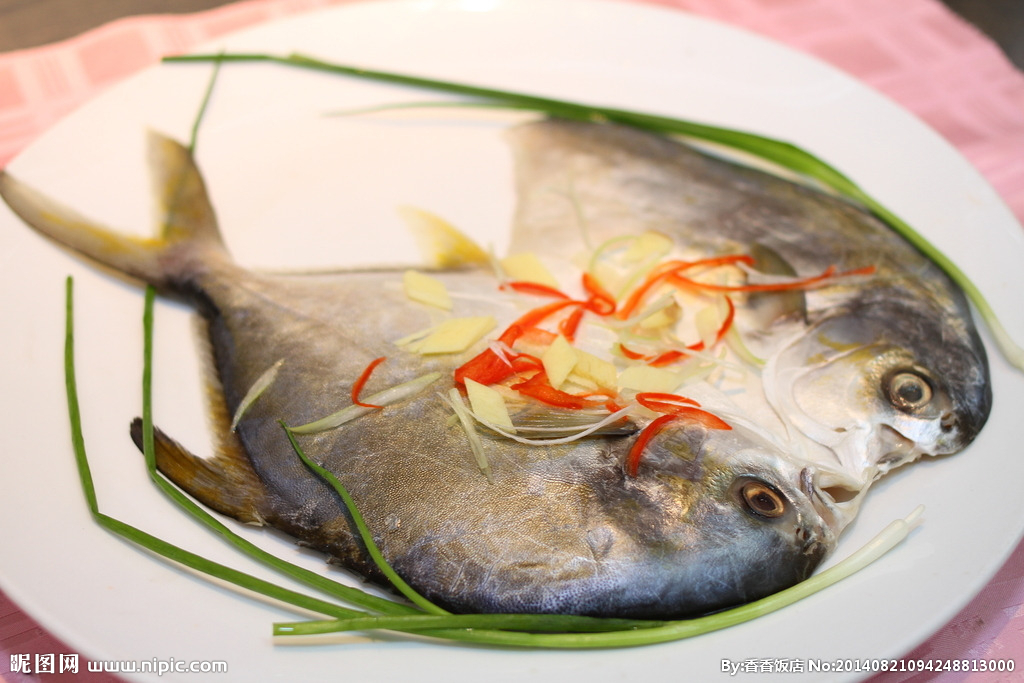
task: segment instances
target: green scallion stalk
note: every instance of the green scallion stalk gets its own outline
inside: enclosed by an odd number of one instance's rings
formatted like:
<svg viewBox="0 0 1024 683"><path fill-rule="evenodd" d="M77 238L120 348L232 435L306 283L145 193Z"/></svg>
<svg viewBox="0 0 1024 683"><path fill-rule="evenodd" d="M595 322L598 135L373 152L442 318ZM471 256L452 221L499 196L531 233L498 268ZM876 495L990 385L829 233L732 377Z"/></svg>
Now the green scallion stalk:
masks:
<svg viewBox="0 0 1024 683"><path fill-rule="evenodd" d="M143 320L144 346L143 360L141 433L143 449L148 474L154 485L177 505L228 542L270 568L342 601L384 614L397 615L418 613L416 608L373 595L331 580L319 574L288 562L254 545L234 532L185 495L159 472L156 466L154 430L152 415L152 380L154 288L150 285L146 288ZM201 124L207 110L220 70L219 61L214 67L191 129L189 150L194 153ZM348 610L349 616L364 615L364 612Z"/></svg>
<svg viewBox="0 0 1024 683"><path fill-rule="evenodd" d="M449 613L422 596L410 586L388 565L350 494L338 478L331 472L309 458L299 444L294 434L282 420L280 423L296 453L306 466L335 490L342 499L354 522L367 551L377 566L400 593L425 612L436 615L445 615Z"/></svg>
<svg viewBox="0 0 1024 683"><path fill-rule="evenodd" d="M64 367L66 391L73 449L81 484L90 514L99 525L120 536L167 559L228 582L245 589L303 609L338 618L349 618L365 616L363 612L345 608L329 602L293 591L201 557L100 512L84 440L78 396L74 357L73 280L69 277L66 282ZM152 314L146 313L150 321Z"/></svg>
<svg viewBox="0 0 1024 683"><path fill-rule="evenodd" d="M220 53L166 57L165 62L263 62L447 93L475 99L475 105L534 111L555 117L585 121L618 123L661 134L678 135L711 142L752 154L828 186L845 197L861 204L936 263L965 293L989 328L997 345L1007 360L1019 369L1024 370L1024 349L1013 340L982 293L950 259L908 224L886 208L840 171L821 159L793 144L756 134L670 117L624 109L598 106L504 90L332 63L297 53L284 56L259 53Z"/></svg>
<svg viewBox="0 0 1024 683"><path fill-rule="evenodd" d="M451 614L437 615L390 616L279 623L274 625L274 636L313 635L352 631L364 631L385 630L430 635L427 629L464 629L504 631L531 633L551 633L562 635L569 633L606 633L620 631L651 629L665 626L670 622L650 620L637 620L561 615L507 614Z"/></svg>
<svg viewBox="0 0 1024 683"><path fill-rule="evenodd" d="M415 614L418 610L407 605L373 595L340 583L282 559L260 548L237 534L184 494L157 470L155 460L154 428L152 418L152 373L154 288L148 287L146 291L144 322L144 360L143 364L142 431L143 451L149 476L157 488L187 513L247 555L280 573L342 601L381 613L394 615Z"/></svg>
<svg viewBox="0 0 1024 683"><path fill-rule="evenodd" d="M214 65L213 73L212 73L206 89L201 100L200 106L191 128L188 150L194 153L197 143L199 130L204 117L210 102L215 84L217 80L222 62L217 60Z"/></svg>
<svg viewBox="0 0 1024 683"><path fill-rule="evenodd" d="M839 563L799 584L757 601L739 607L693 619L646 624L621 630L566 633L534 633L499 630L500 615L479 615L479 621L472 621L465 615L404 617L279 624L275 628L275 635L293 635L376 628L430 635L422 630L426 624L442 629L447 625L479 624L484 628L445 632L445 637L452 640L494 645L559 649L583 649L637 646L674 641L722 629L748 621L783 608L830 586L871 564L904 539L924 510L919 505L907 518L894 521L866 545Z"/></svg>

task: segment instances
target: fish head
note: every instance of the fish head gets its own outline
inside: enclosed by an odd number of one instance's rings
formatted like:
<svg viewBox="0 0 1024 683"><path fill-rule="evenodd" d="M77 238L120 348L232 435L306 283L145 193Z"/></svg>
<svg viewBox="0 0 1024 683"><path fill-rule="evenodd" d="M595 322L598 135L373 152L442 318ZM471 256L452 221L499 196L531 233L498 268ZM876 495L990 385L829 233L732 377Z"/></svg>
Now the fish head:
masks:
<svg viewBox="0 0 1024 683"><path fill-rule="evenodd" d="M647 543L658 549L659 562L672 561L674 582L661 599L667 604L685 605L687 613L707 612L759 599L807 579L833 548L846 518L828 493L820 487L814 471L753 430L737 425L731 430L712 430L682 421L663 430L649 442L633 485L656 501L657 519L637 516L636 522Z"/></svg>
<svg viewBox="0 0 1024 683"><path fill-rule="evenodd" d="M849 476L860 478L863 485L891 469L925 455L947 455L963 449L976 437L987 419L992 401L986 355L976 332L942 306L919 299L890 292L843 307L810 325L768 363L764 390L778 413L802 434L833 452L838 467Z"/></svg>

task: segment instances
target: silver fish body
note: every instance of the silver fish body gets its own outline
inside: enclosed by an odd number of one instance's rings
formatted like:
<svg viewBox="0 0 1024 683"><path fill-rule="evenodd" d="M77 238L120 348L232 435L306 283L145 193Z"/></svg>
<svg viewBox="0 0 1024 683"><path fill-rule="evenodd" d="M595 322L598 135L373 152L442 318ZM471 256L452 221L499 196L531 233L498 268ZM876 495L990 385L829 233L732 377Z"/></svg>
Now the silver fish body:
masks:
<svg viewBox="0 0 1024 683"><path fill-rule="evenodd" d="M963 446L978 430L987 410L984 356L959 295L919 257L909 263L901 252L882 264L889 292L867 316L860 314L878 296L843 286L807 295L805 320L782 316L749 342L770 357L768 371L784 378L791 367L804 369L781 394L739 403L710 386L701 397L736 418L727 432L681 421L651 439L635 477L623 468L636 434L597 436L555 446L529 446L484 432L492 476L488 481L470 455L467 438L440 397L453 387L452 371L481 350L427 358L396 351L393 341L436 321L396 287L400 273L385 271L293 276L256 274L233 265L221 242L201 178L188 151L164 138L154 142L157 177L166 218L160 249L107 234L3 174L0 194L34 228L117 270L192 300L208 324L213 363L223 394L222 414L233 415L265 370L280 363L275 381L242 414L236 433L223 429L219 454L202 460L158 432L158 466L176 482L209 506L243 521L278 528L364 576L380 580L335 492L301 463L280 426L309 423L344 406L354 381L373 358L388 357L371 378L377 386L392 386L435 370L443 375L430 389L329 431L298 436L304 450L346 484L391 567L425 596L455 611L532 612L671 618L705 613L764 597L806 578L831 549L852 512L827 489L843 485L858 498L889 453L947 452ZM761 242L799 272L820 270L822 258L843 268L858 267L872 250L804 244L809 236L828 243L834 224L789 236L777 218L801 212L852 215L847 233L873 223L854 209L760 174L725 165L653 137L609 127L543 122L517 131L521 196L514 239L523 248L577 248L578 232L546 188L559 181L549 168L569 169L574 202L586 209L591 239L604 230L641 231L656 227L709 254ZM828 349L848 348L868 336L866 356L899 358L897 367L925 371L931 393L943 397L938 435L921 426L883 454L875 446L892 427L892 392L856 388L892 377L889 365L864 369L849 352L830 357ZM455 299L454 316L493 315L500 329L523 313L510 301L478 296L495 288L493 276L477 272L438 273ZM830 379L839 366L861 401L851 426L832 425L806 399L820 389L815 373ZM919 345L915 329L944 338L943 352L961 342L974 357L936 366L934 340ZM815 425L866 434L856 446L814 440ZM889 321L875 309L903 316L906 310L939 318L930 324ZM761 418L789 400L806 418ZM676 168L695 163L699 184L680 186ZM873 228L884 246L873 253L907 248L881 228ZM741 311L744 320L763 322L764 310L753 304ZM895 391L904 417L915 390ZM932 309L918 304L916 287L931 291ZM922 285L903 275L907 263ZM847 331L843 320L867 320Z"/></svg>
<svg viewBox="0 0 1024 683"><path fill-rule="evenodd" d="M617 235L661 231L692 253L714 255L733 253L761 254L757 266L770 272L814 275L832 266L841 272L873 267L874 274L796 293L799 302L779 305L780 294L757 295L737 309L737 325L756 354L768 360L760 381L764 391L748 391L744 410L775 430L791 454L815 462L825 486L846 490L844 497L860 494L878 477L923 455L954 454L972 441L986 421L992 403L988 363L963 293L925 256L873 216L844 201L761 171L742 167L663 138L629 128L551 121L514 130L520 195L512 251L539 247L569 254L582 248L584 234L593 245ZM557 228L577 224L576 232Z"/></svg>
<svg viewBox="0 0 1024 683"><path fill-rule="evenodd" d="M473 354L434 360L403 360L389 341L428 326L431 316L394 287L395 273L353 273L342 276L268 278L239 272L212 276L227 288L202 287L219 313L209 316L211 337L228 407L232 412L262 370L285 358L272 387L242 417L237 433L260 485L250 487L247 508L222 507L224 512L281 529L365 575L377 577L333 491L299 462L278 421L304 425L345 403L353 380L374 357L390 356L373 375L374 385L393 386L438 369L446 376L417 397L369 414L342 428L297 437L305 451L339 477L353 496L388 561L404 579L429 598L455 611L532 612L658 617L705 613L767 595L807 577L835 540L794 465L739 429L717 435L697 425L676 431L650 449L642 475L627 477L621 465L632 439L621 437L594 438L560 446L536 447L485 436L493 481L483 477L440 395L452 387L452 369ZM518 311L470 296L495 287L492 275L471 273L442 276L452 295L467 294L455 314L497 314L505 319ZM765 488L786 498L785 508L772 518L756 512L743 497ZM207 485L185 480L198 468L182 453L178 462L161 466L191 491ZM207 486L220 491L237 461L223 459Z"/></svg>

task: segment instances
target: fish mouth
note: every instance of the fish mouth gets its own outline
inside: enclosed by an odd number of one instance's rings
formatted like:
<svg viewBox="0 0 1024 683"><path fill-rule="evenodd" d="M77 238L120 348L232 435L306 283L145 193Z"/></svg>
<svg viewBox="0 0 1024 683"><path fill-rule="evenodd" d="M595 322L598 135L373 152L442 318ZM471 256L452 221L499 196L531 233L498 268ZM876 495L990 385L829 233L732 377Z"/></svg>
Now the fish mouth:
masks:
<svg viewBox="0 0 1024 683"><path fill-rule="evenodd" d="M865 489L858 489L837 483L830 485L822 486L820 482L821 476L810 467L804 467L799 473L799 488L805 495L820 518L830 540L834 540L855 516L860 505Z"/></svg>

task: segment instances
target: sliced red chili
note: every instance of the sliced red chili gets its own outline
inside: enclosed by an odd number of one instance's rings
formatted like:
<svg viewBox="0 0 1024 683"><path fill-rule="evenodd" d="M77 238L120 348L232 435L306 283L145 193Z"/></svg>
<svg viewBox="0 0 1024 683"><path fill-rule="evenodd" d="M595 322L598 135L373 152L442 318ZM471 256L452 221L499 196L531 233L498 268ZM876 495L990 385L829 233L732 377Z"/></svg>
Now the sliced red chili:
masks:
<svg viewBox="0 0 1024 683"><path fill-rule="evenodd" d="M579 409L598 407L602 407L606 401L600 400L592 400L554 388L550 383L545 372L541 370L531 377L510 387L521 394L535 399L546 404L562 408Z"/></svg>
<svg viewBox="0 0 1024 683"><path fill-rule="evenodd" d="M687 262L674 260L661 264L653 269L639 286L629 295L624 303L618 310L617 316L621 319L627 319L633 314L650 291L672 272L682 267L686 267Z"/></svg>
<svg viewBox="0 0 1024 683"><path fill-rule="evenodd" d="M597 279L588 272L584 272L582 279L583 286L588 295L588 299L585 305L587 309L598 315L605 316L613 314L616 309L616 302L614 298L600 283Z"/></svg>
<svg viewBox="0 0 1024 683"><path fill-rule="evenodd" d="M686 351L676 349L665 351L659 354L644 354L630 349L620 343L620 349L624 356L632 360L642 360L648 365L655 367L659 367L670 364L689 355ZM704 346L703 342L699 342L686 348L689 350L701 350Z"/></svg>
<svg viewBox="0 0 1024 683"><path fill-rule="evenodd" d="M691 261L672 260L666 262L653 269L642 284L628 297L626 302L619 311L619 318L626 319L632 314L651 290L660 283L667 279L678 276L681 272L695 268L705 268L744 263L753 266L754 260L751 256L742 254L734 254Z"/></svg>
<svg viewBox="0 0 1024 683"><path fill-rule="evenodd" d="M661 367L675 362L690 355L684 351L676 349L672 349L661 353L649 359L647 364L653 367ZM704 346L703 342L700 342L687 348L691 350L702 350Z"/></svg>
<svg viewBox="0 0 1024 683"><path fill-rule="evenodd" d="M685 403L690 405L699 407L700 404L695 400L672 393L658 392L639 392L635 398L639 404L656 412L667 413L673 412L678 407L677 403Z"/></svg>
<svg viewBox="0 0 1024 683"><path fill-rule="evenodd" d="M501 289L508 288L520 293L529 294L539 296L548 296L561 299L571 299L568 295L553 287L539 283L527 281L510 281L502 284Z"/></svg>
<svg viewBox="0 0 1024 683"><path fill-rule="evenodd" d="M570 315L559 323L559 330L568 341L573 341L577 332L585 310L584 306L580 305L570 313Z"/></svg>
<svg viewBox="0 0 1024 683"><path fill-rule="evenodd" d="M520 326L524 331L530 328L536 327L549 317L569 306L577 305L581 302L567 299L554 302L531 310L519 318L514 324Z"/></svg>
<svg viewBox="0 0 1024 683"><path fill-rule="evenodd" d="M725 297L728 309L725 317L719 329L716 334L716 343L720 341L728 332L731 328L735 318L735 305L730 297Z"/></svg>
<svg viewBox="0 0 1024 683"><path fill-rule="evenodd" d="M370 362L353 385L351 391L351 398L353 403L363 407L379 409L383 408L383 406L367 403L360 401L359 396L363 388L376 368L378 366L386 360L386 357L380 357Z"/></svg>
<svg viewBox="0 0 1024 683"><path fill-rule="evenodd" d="M836 273L835 265L831 265L818 275L784 282L740 285L721 285L696 281L677 273L670 274L669 279L679 284L709 291L730 292L766 292L808 289L832 279L861 275L869 275L874 273L876 267L870 266Z"/></svg>
<svg viewBox="0 0 1024 683"><path fill-rule="evenodd" d="M650 358L650 356L644 354L630 349L623 344L619 343L620 350L626 358L633 360L646 360Z"/></svg>
<svg viewBox="0 0 1024 683"><path fill-rule="evenodd" d="M457 384L464 384L467 378L486 385L497 383L515 374L516 370L510 363L508 359L502 358L489 347L454 371L454 379ZM503 332L497 341L510 347L523 333L523 328L514 323Z"/></svg>
<svg viewBox="0 0 1024 683"><path fill-rule="evenodd" d="M640 433L628 452L625 465L627 474L632 477L637 476L640 461L647 446L651 439L666 426L670 423L679 418L675 415L671 414L666 414L657 418L647 425Z"/></svg>
<svg viewBox="0 0 1024 683"><path fill-rule="evenodd" d="M731 426L715 415L698 407L663 403L659 401L651 401L652 405L659 405L659 408L651 408L665 413L654 420L644 428L628 452L625 464L627 475L636 477L639 465L647 446L653 437L666 426L674 421L684 419L697 422L709 429L731 430ZM676 396L674 400L690 401L682 397Z"/></svg>

